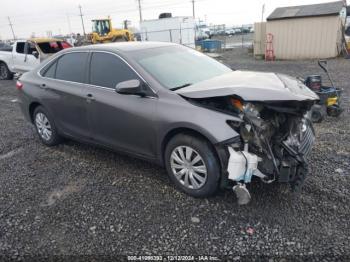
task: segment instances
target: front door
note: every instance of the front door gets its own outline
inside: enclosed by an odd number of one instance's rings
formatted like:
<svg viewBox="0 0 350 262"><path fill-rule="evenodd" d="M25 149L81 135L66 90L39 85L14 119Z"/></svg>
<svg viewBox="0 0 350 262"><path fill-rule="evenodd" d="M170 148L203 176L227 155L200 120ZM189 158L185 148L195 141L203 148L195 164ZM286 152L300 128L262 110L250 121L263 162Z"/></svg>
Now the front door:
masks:
<svg viewBox="0 0 350 262"><path fill-rule="evenodd" d="M16 47L15 53L13 56L13 67L12 71L19 72L25 72L26 65L25 58L26 60L25 48L26 42L22 41L18 41L17 40L15 49Z"/></svg>
<svg viewBox="0 0 350 262"><path fill-rule="evenodd" d="M35 57L33 53L36 52L39 54L39 52L33 42L27 41L25 45L25 49L24 66L24 71L30 71L40 64L40 57Z"/></svg>
<svg viewBox="0 0 350 262"><path fill-rule="evenodd" d="M154 95L143 97L132 95L122 95L115 92L115 87L117 83L128 80L135 79L139 79L138 75L122 60L114 54L102 52L93 52L91 56L89 75L90 86L86 86L85 95L91 99L87 104L87 108L93 140L99 143L115 149L129 152L150 158L154 158L156 153L156 126L154 118L157 100Z"/></svg>

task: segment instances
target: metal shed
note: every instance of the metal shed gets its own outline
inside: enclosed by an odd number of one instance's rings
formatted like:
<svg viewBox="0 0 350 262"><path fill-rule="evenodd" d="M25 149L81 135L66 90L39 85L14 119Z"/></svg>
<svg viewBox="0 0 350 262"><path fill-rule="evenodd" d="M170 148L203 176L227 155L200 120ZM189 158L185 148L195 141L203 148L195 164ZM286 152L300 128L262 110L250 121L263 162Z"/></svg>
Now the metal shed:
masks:
<svg viewBox="0 0 350 262"><path fill-rule="evenodd" d="M336 57L340 54L342 46L343 36L343 27L345 23L346 13L346 7L342 1L328 3L311 5L284 7L275 9L267 19L266 28L266 34L271 33L273 36L273 48L276 59L315 59Z"/></svg>

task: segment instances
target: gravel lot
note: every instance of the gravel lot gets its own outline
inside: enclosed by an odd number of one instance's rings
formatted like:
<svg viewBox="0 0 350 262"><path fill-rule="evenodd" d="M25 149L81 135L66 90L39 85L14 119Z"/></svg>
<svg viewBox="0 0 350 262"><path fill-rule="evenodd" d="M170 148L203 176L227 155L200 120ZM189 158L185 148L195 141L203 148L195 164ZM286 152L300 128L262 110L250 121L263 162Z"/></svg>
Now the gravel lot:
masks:
<svg viewBox="0 0 350 262"><path fill-rule="evenodd" d="M350 60L335 59L330 61L330 67L334 74L335 84L345 89L345 111L339 119L328 118L321 124L316 124L317 140L310 161L311 173L300 195L292 195L286 187L254 183L250 187L253 198L248 206L238 206L234 194L228 191L209 199L194 199L177 191L170 182L162 168L142 161L71 141L54 148L47 148L40 143L34 132L34 128L25 121L16 102L16 92L13 81L0 81L0 258L35 259L39 257L60 258L68 260L75 258L113 258L117 255L230 255L231 259L248 259L256 255L283 257L294 261L309 258L335 258L342 260L350 259L350 177L349 82ZM289 62L272 62L256 61L240 49L224 53L223 61L237 68L252 70L281 72L296 76L301 76L321 72L315 61Z"/></svg>

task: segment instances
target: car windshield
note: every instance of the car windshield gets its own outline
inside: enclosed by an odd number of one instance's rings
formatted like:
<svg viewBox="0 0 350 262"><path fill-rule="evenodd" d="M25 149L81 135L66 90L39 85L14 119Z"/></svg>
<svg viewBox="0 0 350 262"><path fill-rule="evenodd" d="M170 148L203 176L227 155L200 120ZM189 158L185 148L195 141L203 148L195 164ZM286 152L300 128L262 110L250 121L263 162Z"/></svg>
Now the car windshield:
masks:
<svg viewBox="0 0 350 262"><path fill-rule="evenodd" d="M38 43L38 45L42 52L46 54L51 54L56 53L64 49L72 47L71 46L68 42L62 41L52 41L50 42L44 42Z"/></svg>
<svg viewBox="0 0 350 262"><path fill-rule="evenodd" d="M138 51L133 53L133 57L141 67L149 73L164 86L169 89L175 90L180 88L200 82L232 71L231 69L215 60L195 50L181 46L166 46L168 47L155 48Z"/></svg>

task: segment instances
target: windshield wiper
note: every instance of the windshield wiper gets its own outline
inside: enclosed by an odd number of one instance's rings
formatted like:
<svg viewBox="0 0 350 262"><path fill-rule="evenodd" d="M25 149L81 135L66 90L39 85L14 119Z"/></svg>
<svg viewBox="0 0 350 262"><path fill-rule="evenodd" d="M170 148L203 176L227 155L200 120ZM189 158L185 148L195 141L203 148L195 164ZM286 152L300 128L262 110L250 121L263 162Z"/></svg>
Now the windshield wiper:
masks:
<svg viewBox="0 0 350 262"><path fill-rule="evenodd" d="M183 84L183 85L171 88L169 89L173 91L189 86L193 84L192 83L185 83L187 84Z"/></svg>

